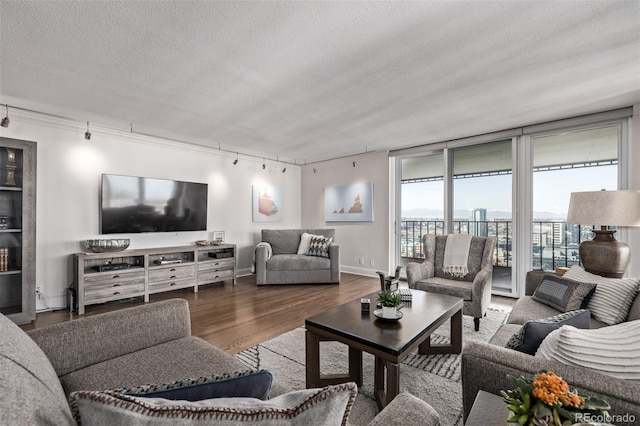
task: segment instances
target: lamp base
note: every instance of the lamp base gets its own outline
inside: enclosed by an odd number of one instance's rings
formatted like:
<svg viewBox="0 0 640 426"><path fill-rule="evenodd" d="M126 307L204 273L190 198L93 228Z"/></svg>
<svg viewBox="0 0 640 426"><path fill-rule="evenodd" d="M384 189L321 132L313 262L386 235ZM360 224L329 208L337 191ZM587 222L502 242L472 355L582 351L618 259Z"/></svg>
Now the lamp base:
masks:
<svg viewBox="0 0 640 426"><path fill-rule="evenodd" d="M595 236L593 240L582 242L579 247L579 252L582 263L585 270L591 273L605 277L618 278L622 278L628 265L630 258L630 249L627 244L616 240L613 235L617 231L611 230L593 230Z"/></svg>

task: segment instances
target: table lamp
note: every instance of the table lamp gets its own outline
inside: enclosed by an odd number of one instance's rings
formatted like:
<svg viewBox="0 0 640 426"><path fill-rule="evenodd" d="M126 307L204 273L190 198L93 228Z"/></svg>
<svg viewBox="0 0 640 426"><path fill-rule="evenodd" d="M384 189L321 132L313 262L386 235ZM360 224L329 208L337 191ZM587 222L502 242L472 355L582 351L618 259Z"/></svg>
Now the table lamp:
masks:
<svg viewBox="0 0 640 426"><path fill-rule="evenodd" d="M605 277L621 278L624 274L630 259L630 249L627 244L616 240L613 235L617 231L608 229L609 226L640 226L640 191L634 190L626 190L606 191L575 192L571 194L567 220L567 224L593 225L594 239L581 242L579 249L580 259L586 271ZM601 229L595 229L599 225Z"/></svg>

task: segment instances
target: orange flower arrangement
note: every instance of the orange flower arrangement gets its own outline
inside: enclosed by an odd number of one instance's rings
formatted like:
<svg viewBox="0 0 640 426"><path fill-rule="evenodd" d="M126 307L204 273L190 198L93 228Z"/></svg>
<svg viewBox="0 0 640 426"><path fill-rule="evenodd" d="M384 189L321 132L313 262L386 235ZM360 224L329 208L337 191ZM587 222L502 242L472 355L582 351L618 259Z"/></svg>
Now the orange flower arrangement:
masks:
<svg viewBox="0 0 640 426"><path fill-rule="evenodd" d="M512 414L506 422L532 426L562 426L566 424L572 424L576 419L576 414L589 412L608 415L607 410L611 409L609 404L596 398L579 396L576 391L570 391L568 383L551 371L541 371L535 376L533 381L529 381L521 377L517 378L508 374L507 379L516 385L518 389L499 392Z"/></svg>
<svg viewBox="0 0 640 426"><path fill-rule="evenodd" d="M569 391L569 385L559 376L552 372L541 372L536 375L532 383L532 395L536 398L549 406L558 405L577 408L583 405L585 399Z"/></svg>

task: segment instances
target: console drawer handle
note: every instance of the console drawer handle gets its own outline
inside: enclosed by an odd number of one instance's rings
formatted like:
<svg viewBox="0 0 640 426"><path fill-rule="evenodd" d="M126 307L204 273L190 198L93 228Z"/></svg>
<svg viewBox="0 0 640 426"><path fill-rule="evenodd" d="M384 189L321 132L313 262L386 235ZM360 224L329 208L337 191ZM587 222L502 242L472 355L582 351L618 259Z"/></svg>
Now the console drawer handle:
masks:
<svg viewBox="0 0 640 426"><path fill-rule="evenodd" d="M170 286L175 286L176 284L177 283L174 282L170 283Z"/></svg>
<svg viewBox="0 0 640 426"><path fill-rule="evenodd" d="M122 284L119 283L117 283L112 286L114 287L118 287Z"/></svg>
<svg viewBox="0 0 640 426"><path fill-rule="evenodd" d="M113 295L120 295L120 292L114 292Z"/></svg>
<svg viewBox="0 0 640 426"><path fill-rule="evenodd" d="M171 279L175 279L176 277L177 276L173 275L169 278Z"/></svg>
<svg viewBox="0 0 640 426"><path fill-rule="evenodd" d="M120 275L114 275L112 278L114 279L119 278L120 278Z"/></svg>
<svg viewBox="0 0 640 426"><path fill-rule="evenodd" d="M169 270L172 272L177 271L175 270L177 269L173 268Z"/></svg>

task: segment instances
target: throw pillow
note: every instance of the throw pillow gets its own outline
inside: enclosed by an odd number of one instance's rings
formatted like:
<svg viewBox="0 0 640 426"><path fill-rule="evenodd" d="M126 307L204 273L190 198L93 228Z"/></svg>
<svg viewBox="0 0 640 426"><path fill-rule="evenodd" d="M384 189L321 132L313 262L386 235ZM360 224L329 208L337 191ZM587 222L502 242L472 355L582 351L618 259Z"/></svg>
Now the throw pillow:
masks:
<svg viewBox="0 0 640 426"><path fill-rule="evenodd" d="M233 425L249 423L264 425L345 425L356 397L357 387L353 382L317 389L307 389L288 393L266 401L250 398L217 398L198 401L172 401L161 398L147 398L130 396L113 391L75 391L69 396L70 406L77 424L132 424L175 425L177 421L181 426L198 425Z"/></svg>
<svg viewBox="0 0 640 426"><path fill-rule="evenodd" d="M306 233L301 234L301 238L297 253L297 254L301 255L305 255L308 254L312 236L313 237L321 237L323 236Z"/></svg>
<svg viewBox="0 0 640 426"><path fill-rule="evenodd" d="M597 284L596 289L587 306L595 319L609 325L621 323L627 319L632 304L636 296L640 290L640 280L637 278L607 278L592 274L586 271L578 265L573 265L563 276L575 281L593 283Z"/></svg>
<svg viewBox="0 0 640 426"><path fill-rule="evenodd" d="M640 382L640 319L611 326L594 329L578 329L571 326L563 327L549 334L543 341L535 355L548 360L554 360L566 364L575 365L589 368L616 378Z"/></svg>
<svg viewBox="0 0 640 426"><path fill-rule="evenodd" d="M562 312L571 311L584 308L587 304L596 287L597 284L575 281L563 277L552 275L545 275L532 296L534 300L552 307Z"/></svg>
<svg viewBox="0 0 640 426"><path fill-rule="evenodd" d="M253 371L249 370L244 372L226 373L220 376L215 375L196 379L179 380L166 384L151 384L119 389L114 391L127 395L143 397L154 397L172 400L179 400L196 401L206 399L226 397L249 397L264 400L269 399L269 393L273 379L272 374L266 370Z"/></svg>
<svg viewBox="0 0 640 426"><path fill-rule="evenodd" d="M308 251L307 255L311 256L315 256L329 258L329 246L332 242L332 238L328 238L320 236L313 236L310 241L309 251Z"/></svg>
<svg viewBox="0 0 640 426"><path fill-rule="evenodd" d="M567 325L571 325L580 328L588 328L590 320L590 311L583 309L564 313L545 319L527 321L522 327L518 333L514 334L507 343L506 347L512 349L531 355L535 354L538 348L548 334L561 327Z"/></svg>

